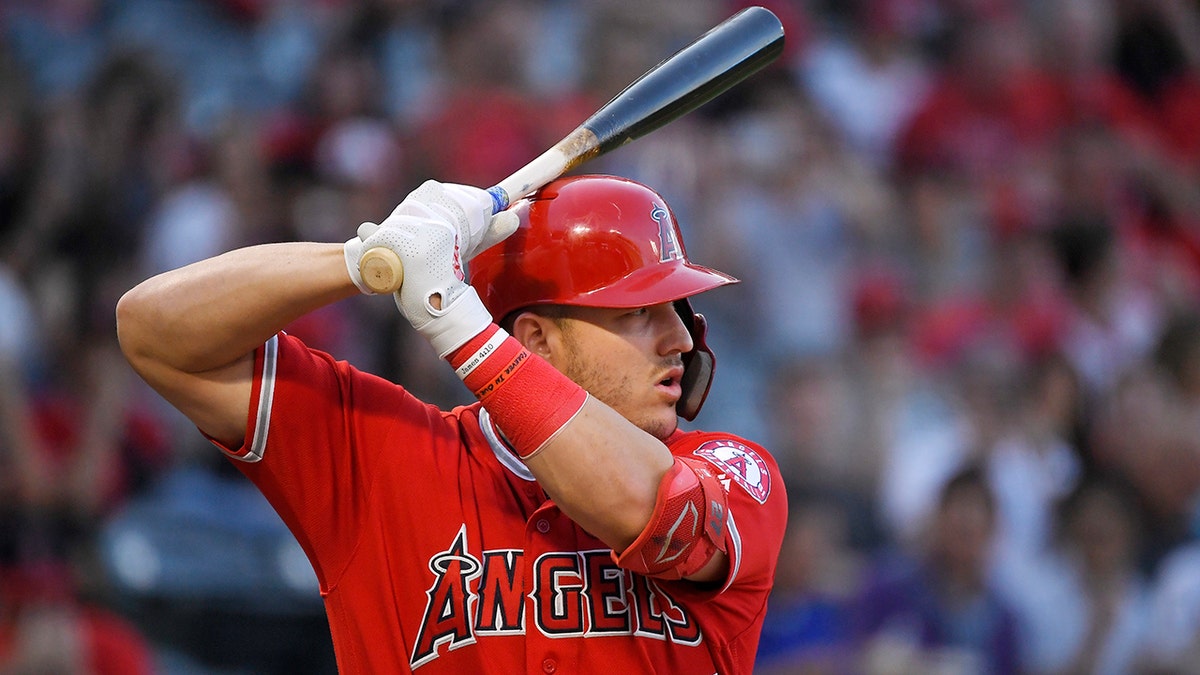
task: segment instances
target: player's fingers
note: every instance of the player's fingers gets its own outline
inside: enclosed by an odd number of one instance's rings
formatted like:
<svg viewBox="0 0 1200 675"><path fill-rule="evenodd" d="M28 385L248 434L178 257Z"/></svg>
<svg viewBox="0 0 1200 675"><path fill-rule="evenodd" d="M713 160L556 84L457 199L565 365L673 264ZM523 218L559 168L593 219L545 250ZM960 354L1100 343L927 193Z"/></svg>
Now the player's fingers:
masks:
<svg viewBox="0 0 1200 675"><path fill-rule="evenodd" d="M473 186L450 183L446 183L441 186L448 195L469 214L483 214L487 217L492 215L493 199L487 191Z"/></svg>
<svg viewBox="0 0 1200 675"><path fill-rule="evenodd" d="M440 214L432 208L433 204L410 197L399 203L392 213L392 217L409 216L413 216L429 218L436 217ZM451 214L451 223L455 219Z"/></svg>
<svg viewBox="0 0 1200 675"><path fill-rule="evenodd" d="M487 228L484 233L480 243L473 253L478 253L502 241L515 232L519 225L519 216L513 211L506 210L498 213L492 217Z"/></svg>
<svg viewBox="0 0 1200 675"><path fill-rule="evenodd" d="M357 235L359 239L364 241L378 230L379 226L378 224L370 222L364 222L357 228Z"/></svg>

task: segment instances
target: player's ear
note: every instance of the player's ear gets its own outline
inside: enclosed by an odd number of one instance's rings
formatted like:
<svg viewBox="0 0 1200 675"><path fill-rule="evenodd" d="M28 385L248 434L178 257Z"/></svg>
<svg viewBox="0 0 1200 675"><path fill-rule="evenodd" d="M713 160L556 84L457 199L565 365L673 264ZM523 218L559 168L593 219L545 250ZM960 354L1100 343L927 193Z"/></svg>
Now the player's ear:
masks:
<svg viewBox="0 0 1200 675"><path fill-rule="evenodd" d="M553 346L557 337L558 327L553 319L531 311L520 311L513 320L511 335L519 341L530 352L549 359L553 351Z"/></svg>

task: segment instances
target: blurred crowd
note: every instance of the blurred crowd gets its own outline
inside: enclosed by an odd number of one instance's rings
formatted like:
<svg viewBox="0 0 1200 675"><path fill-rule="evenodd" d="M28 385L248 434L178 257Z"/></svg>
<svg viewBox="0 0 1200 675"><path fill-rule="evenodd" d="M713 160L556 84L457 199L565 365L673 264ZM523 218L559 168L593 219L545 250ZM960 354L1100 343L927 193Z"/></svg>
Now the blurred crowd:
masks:
<svg viewBox="0 0 1200 675"><path fill-rule="evenodd" d="M696 424L758 439L780 459L791 502L789 529L758 657L761 673L975 674L1200 673L1200 4L1193 0L762 0L784 20L788 47L776 64L696 112L585 167L635 178L660 190L680 218L690 257L745 280L697 299L719 360L716 386ZM311 569L274 514L190 425L133 376L115 348L115 300L144 277L247 244L290 240L345 241L361 221L377 221L425 178L490 186L551 145L638 75L747 3L733 0L3 0L0 4L0 673L177 673L188 675L333 673L327 629ZM384 300L357 297L307 317L288 329L310 343L446 406L468 402L466 391Z"/></svg>

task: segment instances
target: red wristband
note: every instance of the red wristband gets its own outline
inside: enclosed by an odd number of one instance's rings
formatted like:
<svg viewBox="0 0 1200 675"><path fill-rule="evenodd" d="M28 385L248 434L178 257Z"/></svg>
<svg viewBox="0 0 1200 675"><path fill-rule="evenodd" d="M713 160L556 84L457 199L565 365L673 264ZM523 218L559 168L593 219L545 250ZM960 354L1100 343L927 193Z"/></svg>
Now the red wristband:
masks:
<svg viewBox="0 0 1200 675"><path fill-rule="evenodd" d="M527 351L519 342L493 323L480 334L449 354L447 359L462 379L489 412L522 459L532 457L579 412L587 398L585 391L543 359Z"/></svg>

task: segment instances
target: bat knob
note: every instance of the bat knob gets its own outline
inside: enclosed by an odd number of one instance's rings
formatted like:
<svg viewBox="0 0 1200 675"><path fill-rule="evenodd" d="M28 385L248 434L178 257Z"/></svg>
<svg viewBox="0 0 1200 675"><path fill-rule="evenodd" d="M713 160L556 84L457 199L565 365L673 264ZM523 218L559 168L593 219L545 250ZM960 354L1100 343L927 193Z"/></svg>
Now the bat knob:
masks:
<svg viewBox="0 0 1200 675"><path fill-rule="evenodd" d="M404 275L402 262L394 251L384 247L375 247L365 252L359 262L359 271L365 285L372 291L379 294L396 292L401 287Z"/></svg>

